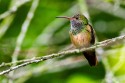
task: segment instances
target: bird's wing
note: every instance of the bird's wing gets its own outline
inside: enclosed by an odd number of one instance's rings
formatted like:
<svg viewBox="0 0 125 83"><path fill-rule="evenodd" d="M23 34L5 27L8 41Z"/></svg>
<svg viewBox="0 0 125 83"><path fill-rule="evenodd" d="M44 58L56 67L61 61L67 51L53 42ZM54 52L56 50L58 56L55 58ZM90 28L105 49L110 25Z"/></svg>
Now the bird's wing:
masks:
<svg viewBox="0 0 125 83"><path fill-rule="evenodd" d="M93 45L95 42L95 32L91 25L89 25L91 24L87 25L86 29L91 33L91 39L90 43Z"/></svg>

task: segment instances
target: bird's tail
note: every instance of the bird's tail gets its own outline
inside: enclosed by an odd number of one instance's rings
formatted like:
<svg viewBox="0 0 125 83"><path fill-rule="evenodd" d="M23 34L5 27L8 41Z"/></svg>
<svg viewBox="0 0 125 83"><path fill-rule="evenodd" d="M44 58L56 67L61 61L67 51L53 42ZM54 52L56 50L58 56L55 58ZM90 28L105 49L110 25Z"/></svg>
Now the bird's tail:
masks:
<svg viewBox="0 0 125 83"><path fill-rule="evenodd" d="M91 51L87 51L83 52L83 53L85 57L88 61L91 67L92 66L96 66L97 64L97 59L96 55L95 50L89 50Z"/></svg>

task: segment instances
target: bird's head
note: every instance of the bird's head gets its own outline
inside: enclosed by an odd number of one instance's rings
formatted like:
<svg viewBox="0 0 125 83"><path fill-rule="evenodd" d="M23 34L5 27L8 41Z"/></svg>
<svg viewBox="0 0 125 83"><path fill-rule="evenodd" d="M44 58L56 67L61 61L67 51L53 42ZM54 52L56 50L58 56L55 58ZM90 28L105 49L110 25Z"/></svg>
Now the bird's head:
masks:
<svg viewBox="0 0 125 83"><path fill-rule="evenodd" d="M71 26L72 29L76 28L80 28L83 27L88 24L88 20L87 19L84 15L80 14L77 14L71 17L63 16L59 16L55 18L65 18L69 20L70 20Z"/></svg>

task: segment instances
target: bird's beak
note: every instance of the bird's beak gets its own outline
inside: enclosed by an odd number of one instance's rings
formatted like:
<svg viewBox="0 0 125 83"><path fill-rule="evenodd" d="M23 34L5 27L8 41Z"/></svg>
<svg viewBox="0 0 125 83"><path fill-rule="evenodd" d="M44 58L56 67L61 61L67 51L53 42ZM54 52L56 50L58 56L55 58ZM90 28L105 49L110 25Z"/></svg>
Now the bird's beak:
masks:
<svg viewBox="0 0 125 83"><path fill-rule="evenodd" d="M70 20L71 20L71 17L63 16L58 16L55 18L64 18Z"/></svg>

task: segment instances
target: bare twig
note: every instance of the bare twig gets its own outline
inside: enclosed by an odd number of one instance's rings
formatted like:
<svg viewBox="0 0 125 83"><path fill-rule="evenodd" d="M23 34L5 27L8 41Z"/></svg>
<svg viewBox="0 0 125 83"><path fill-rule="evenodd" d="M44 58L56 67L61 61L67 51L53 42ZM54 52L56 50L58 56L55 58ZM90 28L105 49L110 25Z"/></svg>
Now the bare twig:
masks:
<svg viewBox="0 0 125 83"><path fill-rule="evenodd" d="M0 20L6 18L6 17L11 15L12 13L16 12L19 7L24 4L30 1L31 0L20 0L16 1L16 2L13 7L12 7L7 11L0 15Z"/></svg>
<svg viewBox="0 0 125 83"><path fill-rule="evenodd" d="M39 0L34 0L34 2L33 2L31 7L24 22L22 26L21 32L20 33L17 39L16 46L14 52L12 56L13 56L12 61L16 61L18 55L21 48L22 43L26 33L28 29L28 27L34 15L34 13L38 5Z"/></svg>
<svg viewBox="0 0 125 83"><path fill-rule="evenodd" d="M83 56L77 56L73 57L69 57L65 59L59 60L57 61L49 60L44 63L44 65L39 65L34 67L36 68L26 68L25 71L19 71L17 75L15 77L16 80L17 78L16 83L26 83L24 82L30 78L30 77L34 75L39 75L37 76L42 75L48 73L52 73L59 72L69 69L77 68L83 66L85 66L87 64L86 61ZM20 75L21 74L23 75Z"/></svg>
<svg viewBox="0 0 125 83"><path fill-rule="evenodd" d="M104 2L103 0L87 0L90 6L90 7L95 8L110 14L120 18L125 19L125 17L124 12L125 14L124 8L120 7L117 7L112 4ZM118 1L119 1L120 0L118 0Z"/></svg>
<svg viewBox="0 0 125 83"><path fill-rule="evenodd" d="M24 22L22 26L21 31L18 37L16 42L16 46L14 52L12 56L12 62L13 62L17 61L18 57L21 47L23 41L25 37L26 33L28 29L28 25L29 26L32 19L34 15L34 13L38 5L39 1L40 0L33 0L31 7ZM9 75L11 77L12 77L14 72L10 72ZM16 64L16 63L12 65L13 66L17 65ZM10 81L11 81L11 80L10 79Z"/></svg>
<svg viewBox="0 0 125 83"><path fill-rule="evenodd" d="M11 15L7 17L1 22L0 27L0 39L1 39L8 29L14 18L14 15Z"/></svg>
<svg viewBox="0 0 125 83"><path fill-rule="evenodd" d="M104 59L102 60L105 67L106 72L104 81L107 83L119 83L114 74L114 71L112 71L108 62L108 59L107 58L103 56L102 58Z"/></svg>
<svg viewBox="0 0 125 83"><path fill-rule="evenodd" d="M4 63L1 63L0 67L11 66L14 64L18 64L23 63L36 59L41 58L39 57L33 57L32 59L28 59L16 61L14 62L6 63L2 62Z"/></svg>
<svg viewBox="0 0 125 83"><path fill-rule="evenodd" d="M57 53L52 54L45 56L32 60L29 61L16 66L14 66L8 69L1 72L0 71L0 75L2 75L14 70L18 69L18 68L26 66L33 63L37 63L42 61L54 58L59 57L63 55L73 54L76 53L80 53L84 51L95 49L99 47L105 47L109 46L114 43L119 41L125 39L125 35L121 36L115 38L112 38L111 41L109 41L105 43L99 43L101 44L91 46L91 47L79 49L70 50Z"/></svg>
<svg viewBox="0 0 125 83"><path fill-rule="evenodd" d="M0 14L0 20L3 19L3 20L0 25L0 38L2 38L4 34L5 34L13 20L15 16L14 12L16 12L18 8L28 2L30 0L12 0L10 3L10 5L9 10L2 14Z"/></svg>
<svg viewBox="0 0 125 83"><path fill-rule="evenodd" d="M84 55L78 56L73 57L75 56L68 57L65 59L57 60L53 59L55 60L50 59L52 60L47 60L44 64L42 63L38 65L36 65L36 66L32 68L28 66L28 68L22 68L26 70L22 71L17 72L17 73L14 78L15 79L17 79L17 81L15 82L19 83L23 83L32 76L35 75L42 75L48 73L52 73L59 72L70 69L77 68L84 66L88 64L83 56ZM100 62L102 58L103 53L99 54L98 53L99 49L97 52L98 57L97 55L98 59L98 62Z"/></svg>

